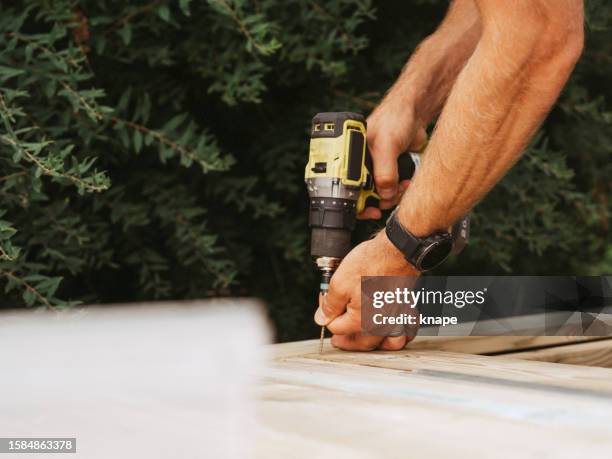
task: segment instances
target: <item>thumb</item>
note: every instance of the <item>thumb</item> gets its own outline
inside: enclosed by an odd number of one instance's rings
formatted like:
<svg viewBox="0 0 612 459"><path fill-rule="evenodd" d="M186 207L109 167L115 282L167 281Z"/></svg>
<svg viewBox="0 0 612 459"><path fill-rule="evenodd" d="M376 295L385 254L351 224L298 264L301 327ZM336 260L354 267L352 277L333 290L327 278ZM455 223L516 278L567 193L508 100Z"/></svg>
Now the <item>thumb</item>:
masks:
<svg viewBox="0 0 612 459"><path fill-rule="evenodd" d="M319 297L319 307L315 314L315 322L319 325L323 326L328 324L334 319L345 312L350 299L349 295L342 292L334 286L331 283L329 289L326 295L320 294Z"/></svg>

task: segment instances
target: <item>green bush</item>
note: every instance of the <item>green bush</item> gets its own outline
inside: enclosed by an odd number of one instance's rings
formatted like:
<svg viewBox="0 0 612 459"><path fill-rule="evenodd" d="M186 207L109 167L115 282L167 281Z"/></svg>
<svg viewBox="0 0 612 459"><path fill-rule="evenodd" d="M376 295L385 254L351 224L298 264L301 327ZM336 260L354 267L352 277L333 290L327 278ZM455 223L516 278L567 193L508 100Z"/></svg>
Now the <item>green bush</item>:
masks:
<svg viewBox="0 0 612 459"><path fill-rule="evenodd" d="M303 179L310 117L318 111L341 110L370 111L397 75L412 49L437 26L447 6L443 1L293 0L207 0L160 0L129 2L102 0L20 0L0 4L0 189L3 201L0 219L0 275L5 286L1 304L6 307L204 297L219 295L255 295L267 300L281 339L295 339L316 333L311 320L316 298L317 275L308 254L307 202ZM446 266L443 273L600 274L612 271L612 250L609 237L612 136L609 76L612 72L610 21L612 5L594 0L588 2L587 46L573 78L524 158L474 212L472 248ZM359 235L365 238L374 224L363 224Z"/></svg>

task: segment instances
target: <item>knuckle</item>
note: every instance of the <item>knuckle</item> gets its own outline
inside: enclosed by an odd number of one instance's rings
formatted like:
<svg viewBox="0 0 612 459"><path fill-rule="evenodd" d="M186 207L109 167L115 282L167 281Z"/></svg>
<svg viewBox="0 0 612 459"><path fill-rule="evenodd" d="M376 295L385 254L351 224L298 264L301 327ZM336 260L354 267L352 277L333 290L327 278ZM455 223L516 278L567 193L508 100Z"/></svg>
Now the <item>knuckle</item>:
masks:
<svg viewBox="0 0 612 459"><path fill-rule="evenodd" d="M339 296L344 296L341 292L341 287L342 283L341 282L336 280L332 277L331 282L330 280L328 291L324 298L323 304L328 304L331 298L335 298Z"/></svg>
<svg viewBox="0 0 612 459"><path fill-rule="evenodd" d="M373 128L370 124L368 127L367 139L366 140L367 144L370 149L372 154L374 155L377 150L378 143L377 140L377 130Z"/></svg>
<svg viewBox="0 0 612 459"><path fill-rule="evenodd" d="M330 322L327 326L328 330L332 333L336 335L348 335L357 332L360 328L359 322L351 318L345 318L343 317L342 321L338 321L338 320Z"/></svg>
<svg viewBox="0 0 612 459"><path fill-rule="evenodd" d="M386 349L393 350L400 350L404 347L405 343L405 340L401 339L394 339L392 340L387 340L387 342L385 345Z"/></svg>
<svg viewBox="0 0 612 459"><path fill-rule="evenodd" d="M380 204L380 208L383 210L389 209L393 207L395 204L395 200L381 200Z"/></svg>
<svg viewBox="0 0 612 459"><path fill-rule="evenodd" d="M397 182L397 178L395 174L381 173L379 174L375 173L374 176L375 181L377 185L389 185L394 184Z"/></svg>
<svg viewBox="0 0 612 459"><path fill-rule="evenodd" d="M337 271L332 277L329 286L329 290L328 297L332 297L335 298L340 297L345 298L348 296L349 290L346 288L347 284L347 277L343 274L346 268L341 264Z"/></svg>
<svg viewBox="0 0 612 459"><path fill-rule="evenodd" d="M339 325L333 321L327 325L327 328L332 334L337 335L341 335L345 333L343 331Z"/></svg>
<svg viewBox="0 0 612 459"><path fill-rule="evenodd" d="M375 350L378 346L378 343L370 342L363 342L365 343L360 343L356 348L356 350L361 351L371 351Z"/></svg>
<svg viewBox="0 0 612 459"><path fill-rule="evenodd" d="M351 314L348 323L349 327L353 330L359 330L361 327L361 322L360 317L359 315Z"/></svg>
<svg viewBox="0 0 612 459"><path fill-rule="evenodd" d="M322 305L321 305L323 312L327 318L332 317L336 315L336 311L340 308L337 308L332 305L327 301L323 301Z"/></svg>
<svg viewBox="0 0 612 459"><path fill-rule="evenodd" d="M361 321L359 316L357 317L350 317L350 318L347 322L348 327L347 327L351 332L355 333L360 331L361 329Z"/></svg>

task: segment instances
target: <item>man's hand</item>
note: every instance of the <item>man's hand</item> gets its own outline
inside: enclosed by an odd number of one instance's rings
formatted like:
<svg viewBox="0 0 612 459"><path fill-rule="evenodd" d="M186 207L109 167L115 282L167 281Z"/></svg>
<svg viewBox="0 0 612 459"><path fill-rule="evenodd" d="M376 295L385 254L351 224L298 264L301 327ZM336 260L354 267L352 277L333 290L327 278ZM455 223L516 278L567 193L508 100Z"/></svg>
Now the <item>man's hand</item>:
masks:
<svg viewBox="0 0 612 459"><path fill-rule="evenodd" d="M319 307L315 314L315 320L317 324L326 326L334 335L332 339L332 345L345 350L362 351L372 350L377 348L385 350L398 350L403 348L409 339L405 336L392 337L364 336L360 334L361 328L361 276L398 276L419 275L418 271L408 263L402 255L389 241L383 230L375 238L362 243L355 247L342 262L332 278L328 294L320 297Z"/></svg>
<svg viewBox="0 0 612 459"><path fill-rule="evenodd" d="M424 129L415 119L411 110L406 108L408 104L401 103L401 106L396 106L399 99L391 98L382 102L370 116L367 121L368 127L367 143L373 159L374 177L377 190L381 198L380 209L387 209L395 206L410 183L407 179L399 183L398 166L397 162L399 155L407 151L419 151L426 141L426 133ZM358 217L362 219L379 219L382 214L378 208L368 207Z"/></svg>

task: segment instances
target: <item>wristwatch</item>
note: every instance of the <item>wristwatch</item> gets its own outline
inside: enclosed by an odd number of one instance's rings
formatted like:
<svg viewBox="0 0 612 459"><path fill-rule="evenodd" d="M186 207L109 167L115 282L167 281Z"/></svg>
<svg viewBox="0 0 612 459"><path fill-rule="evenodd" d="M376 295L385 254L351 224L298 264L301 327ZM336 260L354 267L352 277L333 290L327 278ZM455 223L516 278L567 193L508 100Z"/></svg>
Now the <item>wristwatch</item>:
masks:
<svg viewBox="0 0 612 459"><path fill-rule="evenodd" d="M453 247L453 240L451 235L447 232L437 232L425 237L417 237L412 234L402 226L397 217L398 206L392 213L386 223L386 235L393 245L403 254L407 261L420 271L428 271L440 265L448 257Z"/></svg>

